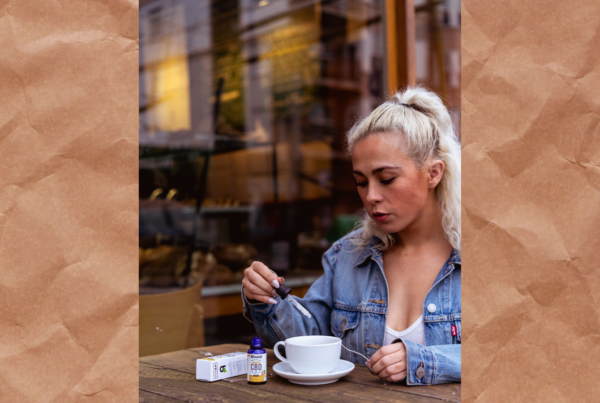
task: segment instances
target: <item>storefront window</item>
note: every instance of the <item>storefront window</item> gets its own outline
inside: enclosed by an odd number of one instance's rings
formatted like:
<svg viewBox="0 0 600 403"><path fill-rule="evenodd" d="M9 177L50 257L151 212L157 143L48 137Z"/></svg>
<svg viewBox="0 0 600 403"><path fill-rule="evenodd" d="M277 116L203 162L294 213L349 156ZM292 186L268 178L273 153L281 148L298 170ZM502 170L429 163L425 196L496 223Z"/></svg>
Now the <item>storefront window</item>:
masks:
<svg viewBox="0 0 600 403"><path fill-rule="evenodd" d="M140 294L172 292L202 282L206 345L243 340L253 335L253 326L241 317L240 287L244 269L254 260L259 260L287 279L286 283L301 296L322 273L321 256L332 243L353 229L362 205L356 191L350 161L344 152L344 135L354 122L385 101L384 2L377 0L316 1L290 0L142 0L140 4ZM417 42L417 63L431 53L433 49ZM435 77L429 74L419 76L419 81L434 86ZM447 81L456 87L454 72ZM449 67L457 62L450 56Z"/></svg>

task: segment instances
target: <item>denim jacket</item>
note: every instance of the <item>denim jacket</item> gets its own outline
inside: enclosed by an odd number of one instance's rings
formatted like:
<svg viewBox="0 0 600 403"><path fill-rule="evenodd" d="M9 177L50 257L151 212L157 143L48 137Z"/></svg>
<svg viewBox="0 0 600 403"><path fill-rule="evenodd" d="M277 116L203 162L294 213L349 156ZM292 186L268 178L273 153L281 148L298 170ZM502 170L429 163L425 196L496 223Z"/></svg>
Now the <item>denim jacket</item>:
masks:
<svg viewBox="0 0 600 403"><path fill-rule="evenodd" d="M284 300L276 296L277 304L251 303L247 300L242 289L242 296L245 317L250 320L249 313L260 337L270 346L291 337L305 335L327 335L341 338L344 346L369 358L380 349L383 342L388 308L388 285L383 271L382 254L374 245L374 237L368 247L359 248L349 239L360 234L358 230L335 242L324 255L322 261L324 273L310 288L303 299L290 295ZM407 374L406 381L408 385L427 385L461 381L461 257L459 251L454 250L442 268L425 298L422 311L425 330L425 346L403 339L407 354ZM342 348L341 359L363 364L365 359ZM290 301L293 297L312 314L312 318L305 317ZM417 372L422 363L423 370Z"/></svg>

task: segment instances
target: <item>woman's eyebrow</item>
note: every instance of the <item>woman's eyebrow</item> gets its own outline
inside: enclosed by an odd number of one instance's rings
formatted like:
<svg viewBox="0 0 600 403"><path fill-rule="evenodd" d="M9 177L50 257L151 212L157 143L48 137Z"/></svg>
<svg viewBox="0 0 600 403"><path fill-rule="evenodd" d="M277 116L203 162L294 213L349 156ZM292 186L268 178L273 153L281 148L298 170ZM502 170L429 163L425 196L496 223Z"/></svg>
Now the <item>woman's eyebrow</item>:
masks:
<svg viewBox="0 0 600 403"><path fill-rule="evenodd" d="M396 166L382 166L384 167L380 167L373 170L372 173L374 174L384 171L382 170L391 169L396 169L400 167Z"/></svg>
<svg viewBox="0 0 600 403"><path fill-rule="evenodd" d="M375 174L387 169L396 169L401 168L398 166L385 166L374 169L371 174ZM361 176L365 176L362 172L355 170L353 170L353 173Z"/></svg>

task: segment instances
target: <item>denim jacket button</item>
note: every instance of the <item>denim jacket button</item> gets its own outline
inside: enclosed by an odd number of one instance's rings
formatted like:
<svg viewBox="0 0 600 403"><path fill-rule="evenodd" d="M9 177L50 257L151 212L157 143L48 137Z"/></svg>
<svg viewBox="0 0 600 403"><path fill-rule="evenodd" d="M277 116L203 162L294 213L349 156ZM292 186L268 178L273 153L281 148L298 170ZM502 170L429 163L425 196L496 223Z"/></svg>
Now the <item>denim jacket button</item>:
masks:
<svg viewBox="0 0 600 403"><path fill-rule="evenodd" d="M416 377L419 379L423 378L423 377L425 374L425 369L422 367L418 367L416 371Z"/></svg>
<svg viewBox="0 0 600 403"><path fill-rule="evenodd" d="M437 310L435 309L437 309L435 304L429 304L427 307L428 312L433 313Z"/></svg>

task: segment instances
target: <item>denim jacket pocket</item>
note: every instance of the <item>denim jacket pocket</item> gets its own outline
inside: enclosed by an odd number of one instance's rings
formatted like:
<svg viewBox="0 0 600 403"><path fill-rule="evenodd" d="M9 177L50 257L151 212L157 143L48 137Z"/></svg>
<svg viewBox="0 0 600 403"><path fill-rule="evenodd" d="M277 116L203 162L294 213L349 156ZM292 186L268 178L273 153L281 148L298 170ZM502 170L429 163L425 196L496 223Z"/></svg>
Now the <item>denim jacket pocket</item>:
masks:
<svg viewBox="0 0 600 403"><path fill-rule="evenodd" d="M341 309L333 309L331 316L331 331L334 336L341 338L343 338L349 330L355 329L358 326L359 312L343 310Z"/></svg>

